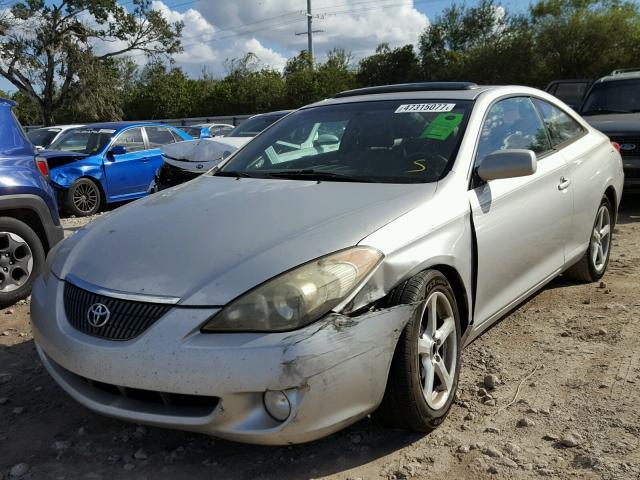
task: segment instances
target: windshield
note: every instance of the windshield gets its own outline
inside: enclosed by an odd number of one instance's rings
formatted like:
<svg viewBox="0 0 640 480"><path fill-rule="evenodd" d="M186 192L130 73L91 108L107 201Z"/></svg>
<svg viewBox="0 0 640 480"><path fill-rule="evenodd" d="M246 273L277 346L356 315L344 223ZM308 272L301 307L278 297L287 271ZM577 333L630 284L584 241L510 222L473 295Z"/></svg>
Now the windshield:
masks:
<svg viewBox="0 0 640 480"><path fill-rule="evenodd" d="M69 130L61 134L59 138L48 147L52 150L68 151L72 152L88 154L94 154L100 152L109 142L115 131L114 129L100 129L79 128Z"/></svg>
<svg viewBox="0 0 640 480"><path fill-rule="evenodd" d="M466 123L471 103L467 101L427 100L412 101L386 101L355 103L317 107L295 112L242 148L213 175L269 178L308 179L336 181L404 183L433 182L442 177L448 170L455 157Z"/></svg>
<svg viewBox="0 0 640 480"><path fill-rule="evenodd" d="M48 146L55 137L60 131L60 129L56 129L42 128L43 129L38 129L27 132L27 136L33 145L44 147Z"/></svg>
<svg viewBox="0 0 640 480"><path fill-rule="evenodd" d="M585 100L580 113L584 115L606 113L624 113L640 111L640 79L630 79L596 83L591 90Z"/></svg>
<svg viewBox="0 0 640 480"><path fill-rule="evenodd" d="M182 131L195 138L199 138L201 134L201 127L193 126L186 126L182 127L179 127Z"/></svg>
<svg viewBox="0 0 640 480"><path fill-rule="evenodd" d="M271 125L284 116L284 115L261 116L251 117L226 135L230 137L254 137Z"/></svg>

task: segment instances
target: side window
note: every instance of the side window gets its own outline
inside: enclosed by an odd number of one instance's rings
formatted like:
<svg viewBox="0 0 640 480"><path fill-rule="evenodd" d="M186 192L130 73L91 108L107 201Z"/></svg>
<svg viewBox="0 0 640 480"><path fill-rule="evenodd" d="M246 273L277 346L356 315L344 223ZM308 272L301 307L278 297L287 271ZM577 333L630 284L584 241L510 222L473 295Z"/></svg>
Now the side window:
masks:
<svg viewBox="0 0 640 480"><path fill-rule="evenodd" d="M562 110L546 102L539 99L533 99L542 116L550 134L552 143L554 147L567 141L571 140L580 136L584 131L583 127Z"/></svg>
<svg viewBox="0 0 640 480"><path fill-rule="evenodd" d="M134 152L143 150L146 148L144 142L142 134L142 130L140 127L127 129L119 135L115 141L113 146L125 146L128 152Z"/></svg>
<svg viewBox="0 0 640 480"><path fill-rule="evenodd" d="M533 151L537 154L541 154L551 150L551 145L543 123L531 100L527 97L514 97L499 101L492 106L488 112L481 130L481 135L477 151L476 162L480 161L489 154L497 150L512 149L528 149Z"/></svg>
<svg viewBox="0 0 640 480"><path fill-rule="evenodd" d="M146 130L149 143L149 148L157 148L161 146L166 144L175 143L175 139L172 134L171 130L165 127L158 127L148 126L144 128Z"/></svg>

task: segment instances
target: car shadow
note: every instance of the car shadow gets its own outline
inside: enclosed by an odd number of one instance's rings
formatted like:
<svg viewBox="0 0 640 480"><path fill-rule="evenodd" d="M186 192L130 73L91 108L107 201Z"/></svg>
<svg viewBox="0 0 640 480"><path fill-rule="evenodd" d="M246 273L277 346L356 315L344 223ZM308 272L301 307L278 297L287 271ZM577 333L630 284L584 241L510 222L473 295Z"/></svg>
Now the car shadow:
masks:
<svg viewBox="0 0 640 480"><path fill-rule="evenodd" d="M623 194L621 199L617 223L622 224L636 223L640 222L640 193L636 194Z"/></svg>

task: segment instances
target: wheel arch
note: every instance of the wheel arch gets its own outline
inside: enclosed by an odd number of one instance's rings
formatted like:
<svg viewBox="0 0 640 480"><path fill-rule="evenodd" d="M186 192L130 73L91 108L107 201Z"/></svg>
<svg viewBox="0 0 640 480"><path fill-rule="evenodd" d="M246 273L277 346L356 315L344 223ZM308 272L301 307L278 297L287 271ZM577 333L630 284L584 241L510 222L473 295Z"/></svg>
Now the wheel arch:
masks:
<svg viewBox="0 0 640 480"><path fill-rule="evenodd" d="M461 336L464 336L470 325L470 303L464 283L460 274L454 267L446 264L438 264L428 268L427 270L436 270L443 274L447 279L453 290L458 310L460 315L461 329Z"/></svg>
<svg viewBox="0 0 640 480"><path fill-rule="evenodd" d="M107 194L104 186L102 182L97 178L88 174L86 174L77 178L76 181L80 179L87 179L91 181L96 184L100 192L101 196L100 209L106 208L107 202Z"/></svg>
<svg viewBox="0 0 640 480"><path fill-rule="evenodd" d="M614 226L617 222L618 212L617 194L615 188L610 184L605 190L604 194L608 199L611 204L613 211L613 222Z"/></svg>
<svg viewBox="0 0 640 480"><path fill-rule="evenodd" d="M49 241L41 219L39 215L35 210L28 208L14 208L4 209L0 208L0 218L3 217L11 218L23 222L35 232L43 246L45 253L49 252L50 246Z"/></svg>

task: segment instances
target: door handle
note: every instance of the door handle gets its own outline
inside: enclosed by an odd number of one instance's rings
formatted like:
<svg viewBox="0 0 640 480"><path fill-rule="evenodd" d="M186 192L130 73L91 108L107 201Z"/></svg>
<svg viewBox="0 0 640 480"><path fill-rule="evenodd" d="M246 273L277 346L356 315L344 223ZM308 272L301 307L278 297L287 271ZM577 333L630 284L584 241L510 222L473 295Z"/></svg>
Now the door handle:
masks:
<svg viewBox="0 0 640 480"><path fill-rule="evenodd" d="M563 175L560 180L561 183L558 185L558 189L560 190L564 190L568 188L570 186L571 182L571 180L566 178Z"/></svg>
<svg viewBox="0 0 640 480"><path fill-rule="evenodd" d="M140 159L140 162L145 163L150 161L151 160L147 157L144 157Z"/></svg>

